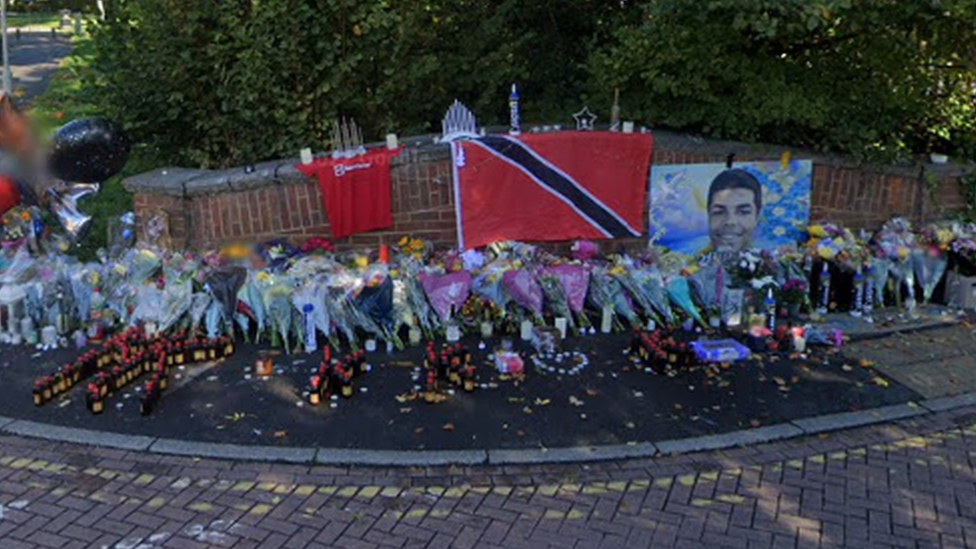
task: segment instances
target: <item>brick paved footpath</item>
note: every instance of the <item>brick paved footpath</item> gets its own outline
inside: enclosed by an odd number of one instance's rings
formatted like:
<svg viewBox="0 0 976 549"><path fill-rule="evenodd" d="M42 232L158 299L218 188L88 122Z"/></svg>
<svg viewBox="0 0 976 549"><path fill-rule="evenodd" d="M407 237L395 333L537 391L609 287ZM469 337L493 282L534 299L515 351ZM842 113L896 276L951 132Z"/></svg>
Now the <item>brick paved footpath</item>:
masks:
<svg viewBox="0 0 976 549"><path fill-rule="evenodd" d="M0 438L0 549L32 547L134 549L222 547L251 548L457 548L740 547L906 547L976 547L976 407L835 434L725 451L653 459L571 465L406 469L301 466L229 462L123 452L10 437Z"/></svg>

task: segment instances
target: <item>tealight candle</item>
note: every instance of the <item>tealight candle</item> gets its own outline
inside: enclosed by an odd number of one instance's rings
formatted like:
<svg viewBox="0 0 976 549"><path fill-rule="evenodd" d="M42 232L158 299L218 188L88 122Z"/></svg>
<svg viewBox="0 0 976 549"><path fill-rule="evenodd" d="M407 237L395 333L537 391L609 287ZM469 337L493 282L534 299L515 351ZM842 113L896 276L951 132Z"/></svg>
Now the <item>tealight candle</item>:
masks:
<svg viewBox="0 0 976 549"><path fill-rule="evenodd" d="M386 135L386 142L388 150L394 150L399 147L398 142L398 137L395 133L391 133Z"/></svg>
<svg viewBox="0 0 976 549"><path fill-rule="evenodd" d="M307 165L312 164L313 160L313 156L311 148L304 148L300 150L301 163Z"/></svg>
<svg viewBox="0 0 976 549"><path fill-rule="evenodd" d="M629 134L634 132L634 122L630 121L627 121L623 122L623 133L625 133Z"/></svg>

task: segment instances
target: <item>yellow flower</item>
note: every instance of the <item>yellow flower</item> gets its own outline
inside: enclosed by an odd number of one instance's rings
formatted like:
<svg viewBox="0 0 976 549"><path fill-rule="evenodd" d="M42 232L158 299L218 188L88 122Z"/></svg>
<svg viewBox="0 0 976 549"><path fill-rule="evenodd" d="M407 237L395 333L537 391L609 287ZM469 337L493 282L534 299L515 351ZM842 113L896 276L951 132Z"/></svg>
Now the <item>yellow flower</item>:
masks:
<svg viewBox="0 0 976 549"><path fill-rule="evenodd" d="M402 248L406 246L409 242L409 237L405 236L398 241L397 245Z"/></svg>
<svg viewBox="0 0 976 549"><path fill-rule="evenodd" d="M818 238L823 238L827 235L823 227L818 225L810 226L808 231L811 237Z"/></svg>
<svg viewBox="0 0 976 549"><path fill-rule="evenodd" d="M616 275L623 275L624 271L623 267L618 265L611 269L610 273Z"/></svg>
<svg viewBox="0 0 976 549"><path fill-rule="evenodd" d="M355 259L355 265L360 268L366 268L368 265L368 259L364 256L357 256Z"/></svg>
<svg viewBox="0 0 976 549"><path fill-rule="evenodd" d="M907 258L908 257L910 252L908 248L904 247L900 247L898 250L898 255L899 259L903 260Z"/></svg>
<svg viewBox="0 0 976 549"><path fill-rule="evenodd" d="M20 214L21 219L25 222L31 221L31 217L29 212L25 211Z"/></svg>
<svg viewBox="0 0 976 549"><path fill-rule="evenodd" d="M940 229L936 231L936 236L939 243L943 244L947 244L952 241L954 236L951 230L945 229Z"/></svg>
<svg viewBox="0 0 976 549"><path fill-rule="evenodd" d="M699 271L699 267L696 265L691 265L687 267L686 267L685 271L689 274L687 275L693 275Z"/></svg>
<svg viewBox="0 0 976 549"><path fill-rule="evenodd" d="M256 277L258 281L262 282L266 282L270 281L271 277L269 273L262 271L258 273Z"/></svg>
<svg viewBox="0 0 976 549"><path fill-rule="evenodd" d="M423 250L424 246L422 240L418 239L414 239L410 244L411 249L415 251L419 251Z"/></svg>

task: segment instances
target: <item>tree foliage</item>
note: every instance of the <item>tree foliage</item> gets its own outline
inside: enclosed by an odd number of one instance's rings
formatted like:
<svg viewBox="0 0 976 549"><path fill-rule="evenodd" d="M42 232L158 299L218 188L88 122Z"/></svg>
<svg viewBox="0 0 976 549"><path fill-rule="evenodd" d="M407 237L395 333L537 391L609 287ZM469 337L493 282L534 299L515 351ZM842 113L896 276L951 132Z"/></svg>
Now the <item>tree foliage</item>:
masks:
<svg viewBox="0 0 976 549"><path fill-rule="evenodd" d="M325 149L333 120L353 116L365 129L367 139L377 139L389 130L404 134L435 131L446 108L455 97L474 109L481 123L504 123L509 86L518 81L523 92L525 116L531 121L560 122L585 102L605 113L618 87L625 116L645 123L729 138L767 141L845 151L973 152L976 148L973 93L976 68L976 0L183 0L108 0L108 20L91 26L95 51L92 82L104 110L124 123L138 139L153 144L168 162L210 167L236 165L289 155L306 146Z"/></svg>
<svg viewBox="0 0 976 549"><path fill-rule="evenodd" d="M862 152L974 152L974 89L976 77L976 2L969 0L653 0L644 3L641 21L619 28L609 43L594 50L589 62L597 87L618 86L636 116L666 126L696 131L713 136L811 146L827 150Z"/></svg>
<svg viewBox="0 0 976 549"><path fill-rule="evenodd" d="M503 121L509 84L519 82L528 98L527 107L549 114L571 108L586 78L587 37L593 36L606 15L622 10L614 0L495 0L223 0L216 2L193 0L115 0L108 5L109 20L92 28L95 45L94 81L109 113L125 122L137 137L155 142L165 158L206 166L231 165L292 154L306 145L325 146L333 121L342 116L355 118L366 130L366 137L376 139L386 131L405 133L433 131L452 100L458 98L475 110L483 122Z"/></svg>

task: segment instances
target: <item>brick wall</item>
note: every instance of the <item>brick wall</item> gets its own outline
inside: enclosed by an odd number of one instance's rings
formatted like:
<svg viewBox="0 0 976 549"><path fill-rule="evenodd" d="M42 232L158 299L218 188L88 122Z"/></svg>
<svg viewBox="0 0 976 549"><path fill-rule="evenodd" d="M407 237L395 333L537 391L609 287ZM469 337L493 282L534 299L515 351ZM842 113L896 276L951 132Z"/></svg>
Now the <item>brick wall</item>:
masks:
<svg viewBox="0 0 976 549"><path fill-rule="evenodd" d="M220 172L173 171L183 175L181 181L160 181L158 172L127 179L124 185L135 193L136 215L141 220L149 219L155 212L166 212L173 248L205 249L236 240L261 241L284 236L298 242L313 236L330 237L329 226L317 184L301 176L293 167L294 160L262 165L245 175L243 170ZM875 229L892 215L903 215L917 223L941 219L959 209L961 202L958 181L964 170L953 166L917 168L857 164L846 159L792 151L793 158L814 160L811 221L830 220L852 228ZM450 155L447 146L409 147L391 166L393 227L389 230L358 235L336 242L337 248L373 247L398 240L403 235L421 236L441 246L456 246L456 228ZM737 161L778 160L786 148L702 140L656 132L653 164L672 164L725 162L728 153L735 152ZM613 242L631 249L647 245L641 238ZM549 243L546 247L564 251L570 243Z"/></svg>

